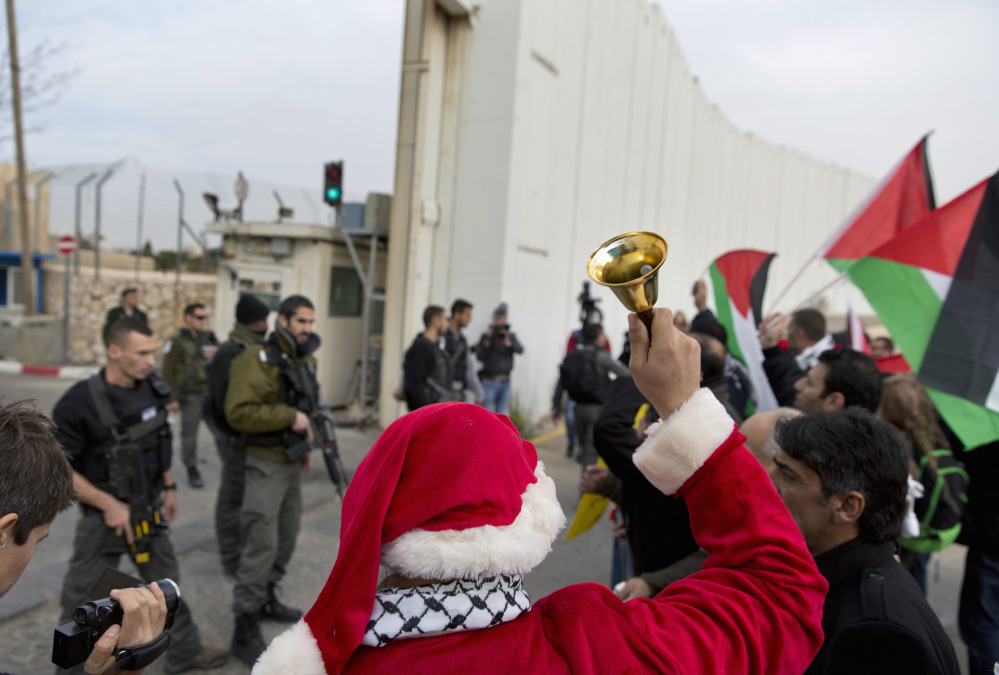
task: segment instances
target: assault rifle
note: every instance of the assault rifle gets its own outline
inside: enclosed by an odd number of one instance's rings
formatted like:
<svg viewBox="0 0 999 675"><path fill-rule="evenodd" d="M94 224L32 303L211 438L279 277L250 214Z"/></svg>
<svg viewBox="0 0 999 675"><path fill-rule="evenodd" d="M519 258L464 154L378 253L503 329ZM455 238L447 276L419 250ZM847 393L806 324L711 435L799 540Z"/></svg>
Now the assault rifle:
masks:
<svg viewBox="0 0 999 675"><path fill-rule="evenodd" d="M169 529L160 513L149 498L147 481L144 468L141 460L142 450L132 442L117 444L108 453L109 479L117 497L128 504L130 524L133 540L128 552L138 566L150 562L151 538Z"/></svg>
<svg viewBox="0 0 999 675"><path fill-rule="evenodd" d="M340 456L330 409L322 393L316 384L315 370L310 360L305 359L299 363L287 366L287 373L293 385L303 398L303 402L308 409L303 411L308 415L313 434L313 440L310 447L307 441L300 441L297 446L289 446L287 453L293 460L313 448L321 450L330 478L342 500L349 481Z"/></svg>
<svg viewBox="0 0 999 675"><path fill-rule="evenodd" d="M97 374L90 379L88 383L100 420L113 436L114 443L105 456L108 465L109 481L116 496L128 504L133 543L126 549L108 549L108 553L125 552L130 554L136 564L140 565L150 562L151 538L169 529L158 509L150 498L148 481L142 456L143 450L136 441L167 423L165 410L160 408L155 417L125 429L123 434L118 431L119 424L106 394L101 376Z"/></svg>

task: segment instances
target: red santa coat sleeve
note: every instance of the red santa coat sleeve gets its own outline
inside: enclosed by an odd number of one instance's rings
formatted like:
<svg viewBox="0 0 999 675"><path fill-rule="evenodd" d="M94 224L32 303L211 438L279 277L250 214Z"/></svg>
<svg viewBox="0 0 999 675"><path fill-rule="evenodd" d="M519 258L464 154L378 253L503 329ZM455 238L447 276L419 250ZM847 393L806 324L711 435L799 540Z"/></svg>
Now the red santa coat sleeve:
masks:
<svg viewBox="0 0 999 675"><path fill-rule="evenodd" d="M701 571L671 585L655 598L622 602L607 588L594 583L571 586L543 598L517 619L486 629L398 640L382 648L360 647L353 655L344 672L477 673L543 672L548 673L803 673L822 643L821 612L828 585L819 573L801 535L760 464L742 446L743 438L712 395L703 389L667 420L650 428L650 437L636 454L635 463L658 488L686 499L696 540L709 554Z"/></svg>

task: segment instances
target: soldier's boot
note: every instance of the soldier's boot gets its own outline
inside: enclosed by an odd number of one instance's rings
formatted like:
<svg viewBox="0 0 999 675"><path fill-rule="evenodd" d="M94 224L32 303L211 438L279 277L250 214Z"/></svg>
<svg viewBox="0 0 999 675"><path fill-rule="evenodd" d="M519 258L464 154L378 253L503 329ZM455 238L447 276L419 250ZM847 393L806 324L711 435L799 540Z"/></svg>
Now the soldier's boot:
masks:
<svg viewBox="0 0 999 675"><path fill-rule="evenodd" d="M235 630L231 646L231 654L252 668L266 647L261 635L259 623L260 613L256 612L251 614L244 614L236 616Z"/></svg>
<svg viewBox="0 0 999 675"><path fill-rule="evenodd" d="M261 611L262 618L284 623L293 623L299 620L304 616L301 610L286 606L277 599L276 594L276 586L273 582L268 585L268 598Z"/></svg>

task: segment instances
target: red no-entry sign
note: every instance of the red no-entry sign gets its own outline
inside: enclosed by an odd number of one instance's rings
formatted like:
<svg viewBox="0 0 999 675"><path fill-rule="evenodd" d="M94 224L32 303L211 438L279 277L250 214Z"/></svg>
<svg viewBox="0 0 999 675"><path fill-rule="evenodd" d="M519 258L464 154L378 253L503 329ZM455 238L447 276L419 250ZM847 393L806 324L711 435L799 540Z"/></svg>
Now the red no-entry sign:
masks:
<svg viewBox="0 0 999 675"><path fill-rule="evenodd" d="M62 235L57 239L56 249L59 254L66 256L72 255L77 250L77 243L75 238L71 235Z"/></svg>

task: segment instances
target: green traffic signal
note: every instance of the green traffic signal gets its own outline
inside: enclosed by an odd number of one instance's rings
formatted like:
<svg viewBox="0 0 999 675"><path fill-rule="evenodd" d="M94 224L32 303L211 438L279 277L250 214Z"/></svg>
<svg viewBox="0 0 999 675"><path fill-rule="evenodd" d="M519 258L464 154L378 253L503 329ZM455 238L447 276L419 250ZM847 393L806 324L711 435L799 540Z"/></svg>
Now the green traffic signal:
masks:
<svg viewBox="0 0 999 675"><path fill-rule="evenodd" d="M328 201L338 201L341 196L341 189L336 187L332 187L327 190L326 195Z"/></svg>

